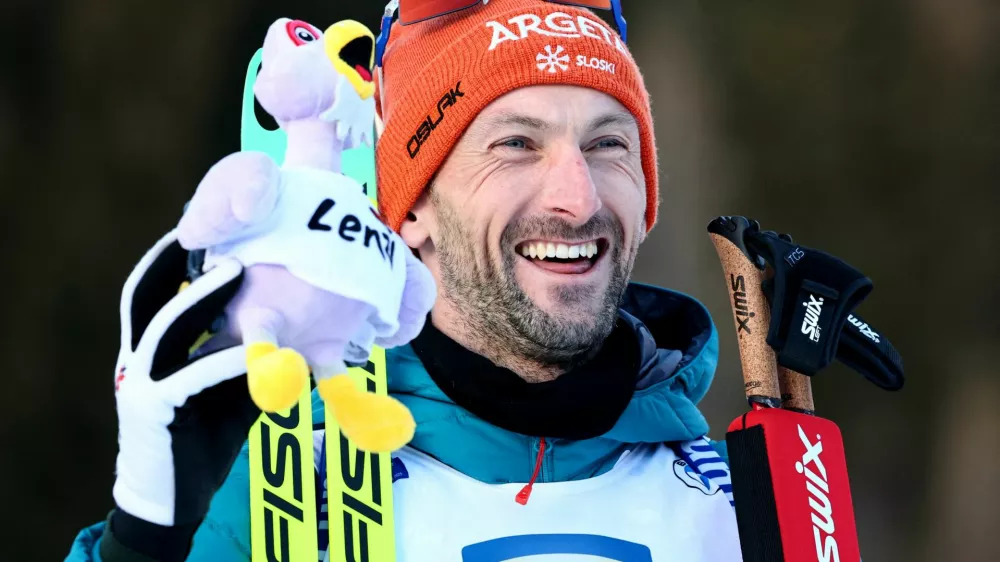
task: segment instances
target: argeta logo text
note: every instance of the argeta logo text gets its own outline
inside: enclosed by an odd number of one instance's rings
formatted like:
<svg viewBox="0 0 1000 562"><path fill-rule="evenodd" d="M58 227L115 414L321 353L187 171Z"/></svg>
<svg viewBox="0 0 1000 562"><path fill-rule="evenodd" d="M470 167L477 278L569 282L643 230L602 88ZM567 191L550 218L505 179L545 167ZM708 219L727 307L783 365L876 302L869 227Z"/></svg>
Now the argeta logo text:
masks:
<svg viewBox="0 0 1000 562"><path fill-rule="evenodd" d="M582 16L574 17L563 12L552 12L543 18L533 13L526 13L510 18L504 23L493 20L484 23L492 34L488 50L492 51L504 42L524 39L533 34L551 37L570 38L580 38L584 37L603 41L623 53L627 52L618 35L609 30L607 26L597 20Z"/></svg>

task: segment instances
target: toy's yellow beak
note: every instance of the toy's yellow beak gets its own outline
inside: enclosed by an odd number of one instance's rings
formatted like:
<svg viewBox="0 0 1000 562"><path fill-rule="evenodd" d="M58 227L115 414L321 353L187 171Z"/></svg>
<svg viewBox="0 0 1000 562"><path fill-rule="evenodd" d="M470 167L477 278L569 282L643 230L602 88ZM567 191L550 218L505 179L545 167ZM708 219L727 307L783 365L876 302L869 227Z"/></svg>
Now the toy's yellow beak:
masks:
<svg viewBox="0 0 1000 562"><path fill-rule="evenodd" d="M374 61L374 51L375 37L371 30L359 22L352 20L344 20L331 25L324 33L324 45L325 51L337 72L346 77L362 99L366 99L374 95L375 85L372 76Z"/></svg>

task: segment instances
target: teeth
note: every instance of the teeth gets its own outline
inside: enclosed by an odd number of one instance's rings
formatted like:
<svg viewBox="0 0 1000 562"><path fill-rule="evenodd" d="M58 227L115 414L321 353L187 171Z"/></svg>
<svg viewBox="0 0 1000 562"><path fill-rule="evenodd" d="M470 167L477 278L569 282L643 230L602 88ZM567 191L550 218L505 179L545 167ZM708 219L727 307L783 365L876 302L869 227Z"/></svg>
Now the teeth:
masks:
<svg viewBox="0 0 1000 562"><path fill-rule="evenodd" d="M523 256L535 259L557 258L564 259L591 258L597 255L598 249L596 242L592 242L569 246L565 244L538 242L521 245L521 252Z"/></svg>

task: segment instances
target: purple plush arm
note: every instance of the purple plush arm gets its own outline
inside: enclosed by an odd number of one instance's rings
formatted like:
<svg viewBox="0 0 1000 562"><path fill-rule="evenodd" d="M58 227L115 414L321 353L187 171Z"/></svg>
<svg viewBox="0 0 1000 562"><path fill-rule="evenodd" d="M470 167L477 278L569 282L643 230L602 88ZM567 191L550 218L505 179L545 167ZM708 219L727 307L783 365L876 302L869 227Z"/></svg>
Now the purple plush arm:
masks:
<svg viewBox="0 0 1000 562"><path fill-rule="evenodd" d="M437 289L435 281L429 270L413 253L409 248L405 248L406 252L406 278L399 315L399 328L395 333L387 337L375 339L375 344L387 349L406 344L416 337L422 331L427 317L434 303Z"/></svg>
<svg viewBox="0 0 1000 562"><path fill-rule="evenodd" d="M178 225L178 242L187 250L200 249L227 242L236 238L248 227L260 222L270 214L276 203L280 183L278 166L271 157L262 152L243 151L228 155L212 166L203 178Z"/></svg>

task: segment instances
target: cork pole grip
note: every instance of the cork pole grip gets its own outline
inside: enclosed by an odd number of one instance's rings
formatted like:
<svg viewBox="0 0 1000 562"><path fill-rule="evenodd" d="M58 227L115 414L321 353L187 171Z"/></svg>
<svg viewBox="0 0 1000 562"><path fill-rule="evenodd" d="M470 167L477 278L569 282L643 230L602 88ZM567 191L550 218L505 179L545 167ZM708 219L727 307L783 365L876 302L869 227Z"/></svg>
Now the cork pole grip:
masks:
<svg viewBox="0 0 1000 562"><path fill-rule="evenodd" d="M782 408L806 413L811 415L815 413L810 378L798 372L777 364L777 374L781 396ZM763 273L763 278L768 280L772 279L775 273L774 269L768 264Z"/></svg>
<svg viewBox="0 0 1000 562"><path fill-rule="evenodd" d="M815 409L810 378L791 369L778 365L777 370L782 402L782 408L799 411L804 413L815 414Z"/></svg>
<svg viewBox="0 0 1000 562"><path fill-rule="evenodd" d="M724 272L737 334L746 395L749 401L764 404L771 407L779 407L781 403L775 354L766 341L770 321L769 308L761 286L763 274L746 256L743 251L726 238L718 234L709 233L717 250Z"/></svg>

